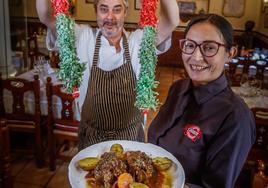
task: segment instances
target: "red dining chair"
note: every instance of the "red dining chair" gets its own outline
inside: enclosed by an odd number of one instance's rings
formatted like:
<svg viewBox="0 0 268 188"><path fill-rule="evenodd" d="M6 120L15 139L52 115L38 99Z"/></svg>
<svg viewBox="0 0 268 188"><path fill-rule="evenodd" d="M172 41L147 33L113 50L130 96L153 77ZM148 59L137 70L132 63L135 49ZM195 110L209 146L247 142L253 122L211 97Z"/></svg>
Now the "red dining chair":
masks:
<svg viewBox="0 0 268 188"><path fill-rule="evenodd" d="M10 154L10 150L9 133L9 129L7 126L5 121L1 119L0 122L0 187L7 188L12 188L13 186L13 181L11 173Z"/></svg>
<svg viewBox="0 0 268 188"><path fill-rule="evenodd" d="M266 153L266 156L264 160L266 162L268 162L268 108L264 108L256 107L251 109L254 115L255 120L256 124L257 135L256 140L254 147L257 149L261 150Z"/></svg>
<svg viewBox="0 0 268 188"><path fill-rule="evenodd" d="M251 149L249 153L245 164L239 178L238 177L238 181L243 182L240 180L246 180L246 185L240 186L241 187L263 188L261 187L263 186L258 186L263 184L268 178L265 176L260 176L256 174L257 168L256 169L257 165L260 173L260 167L261 163L259 162L262 162L262 167L263 165L262 171L264 171L264 166L268 164L268 109L266 108L255 107L250 109L253 112L256 124L256 139L255 143ZM242 177L244 176L245 178ZM262 187L265 188L267 187Z"/></svg>
<svg viewBox="0 0 268 188"><path fill-rule="evenodd" d="M0 117L6 119L10 132L24 133L32 134L34 138L34 143L33 145L34 149L31 149L30 152L35 154L36 164L39 167L43 167L44 157L42 134L41 132L42 130L41 121L40 98L40 86L39 79L38 75L34 75L34 80L30 81L25 79L18 78L14 78L2 79L1 74L0 75ZM33 93L34 97L34 114L30 114L26 109L27 106L24 103L24 96L29 92ZM4 108L4 92L8 92L9 91L12 97L12 109L11 113ZM11 136L11 140L16 140L17 138ZM20 145L17 142L16 145Z"/></svg>
<svg viewBox="0 0 268 188"><path fill-rule="evenodd" d="M256 174L257 168L256 169L257 165L260 173L260 161L262 161L263 165L262 164L263 168L262 170L264 170L264 166L268 164L268 143L267 145L268 137L268 109L265 108L255 107L251 109L254 115L255 120L256 124L256 133L257 131L255 144L253 146L250 151L243 169L245 171L246 167L250 167L251 171L252 173L253 171L253 177L248 178L248 181L250 178L250 187L257 188L262 188L259 185L264 183L265 178L263 177L265 176L260 176ZM262 187L265 188L267 187Z"/></svg>
<svg viewBox="0 0 268 188"><path fill-rule="evenodd" d="M75 104L75 99L72 95L64 92L63 84L53 85L50 77L47 77L46 91L48 103L48 122L47 126L48 132L48 140L49 160L50 170L56 170L56 160L59 159L63 161L67 161L67 162L71 160L72 156L67 155L62 152L62 148L66 147L68 148L70 142L77 143L78 139L78 129L80 122L74 118L73 108ZM61 112L61 117L57 117L54 115L56 110L53 106L53 97L59 98L61 102L62 107Z"/></svg>

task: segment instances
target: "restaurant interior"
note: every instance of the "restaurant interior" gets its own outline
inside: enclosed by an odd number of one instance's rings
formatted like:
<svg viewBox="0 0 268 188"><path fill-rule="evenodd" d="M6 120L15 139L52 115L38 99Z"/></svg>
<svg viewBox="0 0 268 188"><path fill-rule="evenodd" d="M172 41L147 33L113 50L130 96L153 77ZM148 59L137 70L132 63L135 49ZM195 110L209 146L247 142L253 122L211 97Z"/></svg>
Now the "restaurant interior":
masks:
<svg viewBox="0 0 268 188"><path fill-rule="evenodd" d="M35 6L35 0L2 0L0 4L0 43L0 175L0 188L14 187L19 188L42 188L71 187L68 178L68 166L71 159L77 152L77 133L80 120L80 112L74 99L71 94L67 94L61 90L61 83L56 74L59 67L59 53L55 51L49 51L46 47L46 40L47 28L39 21ZM225 73L234 92L242 97L253 113L255 118L257 134L256 141L249 154L245 164L236 184L236 188L268 188L268 182L268 0L177 0L181 19L180 24L172 34L172 44L169 50L163 54L159 55L155 73L155 77L159 84L156 90L159 94L158 98L161 105L155 110L149 112L145 128L146 131L160 107L165 101L170 85L177 80L185 78L187 74L184 69L179 48L179 39L183 38L185 27L191 18L199 14L214 13L224 16L233 26L235 33L234 40L238 50L236 57L225 64ZM77 23L90 24L93 28L97 26L94 11L93 0L75 0L72 16ZM139 14L141 6L139 0L129 0L129 8L125 23L125 29L129 31L139 28ZM248 79L255 79L254 85L248 85ZM57 125L71 126L66 130Z"/></svg>

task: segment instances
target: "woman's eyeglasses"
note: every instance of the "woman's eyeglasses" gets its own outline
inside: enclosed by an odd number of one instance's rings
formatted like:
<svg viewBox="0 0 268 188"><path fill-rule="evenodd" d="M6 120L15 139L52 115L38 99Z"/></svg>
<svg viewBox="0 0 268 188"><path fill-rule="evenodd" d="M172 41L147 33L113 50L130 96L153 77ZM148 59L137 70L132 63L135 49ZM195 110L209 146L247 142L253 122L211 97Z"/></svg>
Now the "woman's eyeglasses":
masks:
<svg viewBox="0 0 268 188"><path fill-rule="evenodd" d="M218 51L220 46L222 46L226 47L226 45L224 44L219 43L215 41L205 41L200 44L198 44L194 41L189 39L182 39L180 40L179 41L179 45L182 52L182 53L190 55L193 54L197 47L199 47L200 50L202 55L206 57L212 57L216 55Z"/></svg>

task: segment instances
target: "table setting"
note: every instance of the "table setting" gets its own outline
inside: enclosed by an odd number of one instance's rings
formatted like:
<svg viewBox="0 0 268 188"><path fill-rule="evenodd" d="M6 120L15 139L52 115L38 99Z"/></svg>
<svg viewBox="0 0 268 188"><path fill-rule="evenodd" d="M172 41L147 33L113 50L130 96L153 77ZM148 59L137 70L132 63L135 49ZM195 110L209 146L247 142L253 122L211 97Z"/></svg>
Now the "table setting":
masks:
<svg viewBox="0 0 268 188"><path fill-rule="evenodd" d="M46 90L46 81L47 77L51 77L52 81L54 85L63 83L59 80L57 75L58 69L51 68L50 63L49 65L49 60L45 60L45 59L40 57L40 58L35 61L34 68L24 73L17 76L19 78L25 79L28 80L33 80L34 76L34 75L38 74L39 75L40 85L40 104L41 114L45 116L47 116L48 112ZM23 98L25 106L26 112L30 114L34 114L34 97L33 93L29 92L27 92L24 96ZM6 111L8 112L12 112L12 102L13 100L10 91L5 90L4 93L4 106ZM61 116L61 111L62 107L61 100L55 96L54 98L53 96L53 107L54 117L56 117L60 118ZM74 106L73 107L75 113L74 115L75 119L80 121L80 112L78 103L76 102Z"/></svg>
<svg viewBox="0 0 268 188"><path fill-rule="evenodd" d="M243 99L248 106L250 108L257 107L268 108L268 94L267 90L261 89L262 90L252 92L252 89L249 90L251 90L251 95L245 95L245 93L244 88L240 87L231 87L231 88L234 92L235 93ZM254 94L252 94L252 93L256 93ZM242 89L242 93L241 91Z"/></svg>

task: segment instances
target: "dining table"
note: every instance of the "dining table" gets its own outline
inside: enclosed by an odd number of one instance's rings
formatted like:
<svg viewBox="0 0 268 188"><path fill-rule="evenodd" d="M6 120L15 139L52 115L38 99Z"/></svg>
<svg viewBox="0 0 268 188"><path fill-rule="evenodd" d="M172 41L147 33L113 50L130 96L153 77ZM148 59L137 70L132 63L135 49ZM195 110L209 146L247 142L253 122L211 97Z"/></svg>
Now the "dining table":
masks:
<svg viewBox="0 0 268 188"><path fill-rule="evenodd" d="M250 109L251 108L258 107L263 108L267 108L268 110L268 90L263 90L265 89L260 90L257 94L252 96L248 96L242 95L240 91L241 87L231 87L231 88L233 91L235 93L243 99Z"/></svg>
<svg viewBox="0 0 268 188"><path fill-rule="evenodd" d="M48 103L46 93L46 79L47 77L51 77L53 85L59 84L63 83L58 79L57 74L58 69L53 69L50 67L45 73L32 69L24 73L17 76L16 77L32 81L34 79L34 75L37 74L39 75L40 87L40 105L41 115L43 116L47 116L48 114ZM35 103L34 96L33 92L29 91L28 90L23 97L25 108L26 113L33 114L34 114L34 109ZM60 98L56 96L53 96L52 101L53 114L55 118L61 118L61 114L62 106ZM4 107L6 111L6 112L11 113L12 111L12 105L13 101L12 96L10 91L6 90L5 89L3 94L4 102ZM76 99L73 105L74 119L80 121L81 118L80 113L78 101Z"/></svg>

